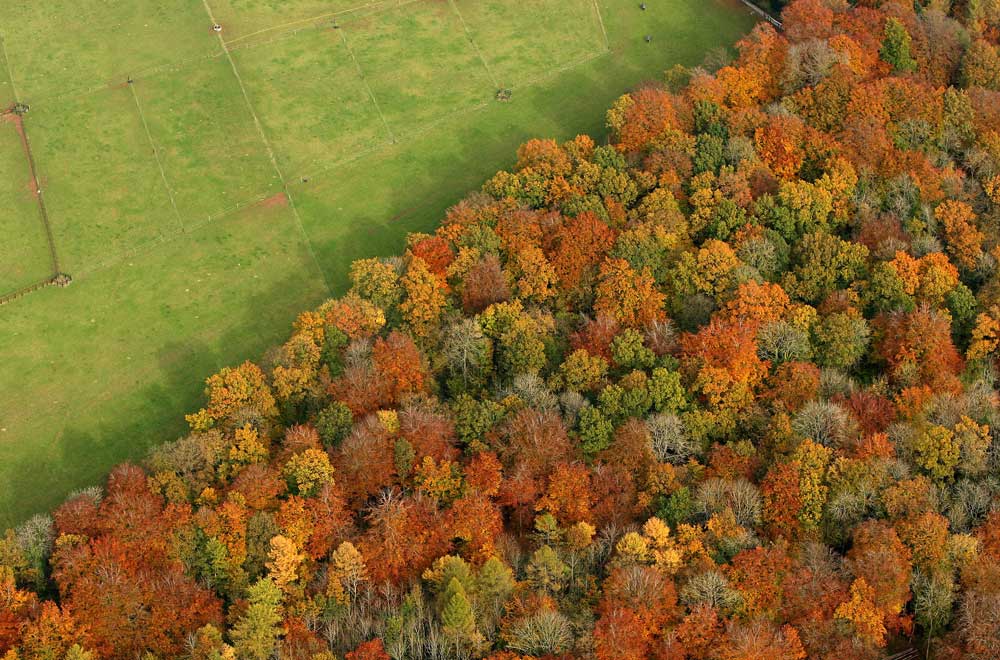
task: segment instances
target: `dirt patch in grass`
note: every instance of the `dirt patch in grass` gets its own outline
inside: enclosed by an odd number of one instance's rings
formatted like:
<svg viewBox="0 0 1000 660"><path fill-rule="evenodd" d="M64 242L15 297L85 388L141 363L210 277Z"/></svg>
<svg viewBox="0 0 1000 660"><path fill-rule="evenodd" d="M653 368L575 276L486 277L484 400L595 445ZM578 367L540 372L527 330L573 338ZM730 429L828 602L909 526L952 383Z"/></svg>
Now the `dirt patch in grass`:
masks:
<svg viewBox="0 0 1000 660"><path fill-rule="evenodd" d="M39 196L39 192L41 185L41 183L31 179L24 184L24 188L32 197L32 198L37 200Z"/></svg>
<svg viewBox="0 0 1000 660"><path fill-rule="evenodd" d="M260 202L259 205L264 208L274 208L287 206L288 202L288 198L284 192L280 192L265 199Z"/></svg>
<svg viewBox="0 0 1000 660"><path fill-rule="evenodd" d="M24 154L29 161L30 180L26 184L27 189L36 200L39 196L40 184L34 171L34 165L31 159L29 146L23 122L23 117L11 110L0 115L0 121L8 122L13 124L19 136Z"/></svg>

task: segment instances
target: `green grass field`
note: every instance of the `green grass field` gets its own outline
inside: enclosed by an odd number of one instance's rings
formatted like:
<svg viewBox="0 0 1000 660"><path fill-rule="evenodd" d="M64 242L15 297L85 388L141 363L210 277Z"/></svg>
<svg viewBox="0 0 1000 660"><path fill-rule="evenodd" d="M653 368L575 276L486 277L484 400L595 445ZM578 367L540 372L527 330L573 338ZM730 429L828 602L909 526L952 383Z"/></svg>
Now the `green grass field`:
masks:
<svg viewBox="0 0 1000 660"><path fill-rule="evenodd" d="M0 120L0 237L4 247L0 261L0 291L15 290L42 280L51 275L52 268L47 239L30 183L30 171L18 133L13 122Z"/></svg>
<svg viewBox="0 0 1000 660"><path fill-rule="evenodd" d="M351 259L400 251L406 231L431 230L448 207L498 169L511 165L517 145L534 136L568 139L579 132L602 136L604 109L620 94L676 63L697 65L711 49L731 44L753 25L754 18L733 0L648 0L647 12L631 0L211 0L52 0L42 3L0 3L0 104L30 103L24 119L63 270L75 278L69 288L44 288L0 307L0 527L57 504L70 490L97 482L115 462L143 457L149 446L184 433L183 414L198 407L204 378L224 365L251 358L285 336L296 313L344 290ZM48 250L17 134L9 122L0 124L0 294L51 273ZM514 90L509 103L493 99L499 86ZM210 29L213 19L224 26L220 35Z"/></svg>

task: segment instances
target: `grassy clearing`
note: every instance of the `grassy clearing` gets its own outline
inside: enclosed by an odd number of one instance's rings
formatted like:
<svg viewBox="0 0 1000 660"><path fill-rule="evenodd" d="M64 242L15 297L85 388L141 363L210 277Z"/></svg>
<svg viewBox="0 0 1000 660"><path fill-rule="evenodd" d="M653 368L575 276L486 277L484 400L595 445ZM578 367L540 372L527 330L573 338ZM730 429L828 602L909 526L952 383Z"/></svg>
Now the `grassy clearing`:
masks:
<svg viewBox="0 0 1000 660"><path fill-rule="evenodd" d="M67 95L111 82L122 82L128 74L192 58L202 57L215 53L219 48L200 0L47 0L40 2L9 1L0 3L0 30L3 34L14 82L22 99L31 102L47 97Z"/></svg>
<svg viewBox="0 0 1000 660"><path fill-rule="evenodd" d="M460 19L447 2L432 0L405 4L347 22L341 30L369 85L390 128L396 136L417 130L426 123L455 112L486 102L495 92L495 85L475 50L466 37Z"/></svg>
<svg viewBox="0 0 1000 660"><path fill-rule="evenodd" d="M86 271L121 253L154 240L179 229L155 162L150 156L151 149L129 89L121 87L64 100L57 104L40 104L25 115L25 126L30 137L63 270L72 273Z"/></svg>
<svg viewBox="0 0 1000 660"><path fill-rule="evenodd" d="M152 138L158 149L166 178L171 186L175 202L185 223L201 220L279 192L280 182L254 124L238 83L226 58L218 57L202 62L197 66L158 75L136 82L136 89Z"/></svg>
<svg viewBox="0 0 1000 660"><path fill-rule="evenodd" d="M620 93L677 63L698 64L708 49L733 42L754 20L730 0L657 0L643 13L632 0L599 0L611 47L602 51L600 28L582 0L428 0L375 3L339 16L340 34L311 15L314 0L208 0L230 43L234 60L264 132L290 185L302 228L288 207L257 206L226 214L224 209L277 193L281 187L233 72L213 33L215 57L184 58L188 34L178 38L177 65L138 77L134 89L164 168L161 177L129 90L108 90L78 106L33 103L29 132L44 154L38 169L58 210L49 209L55 226L71 226L74 217L95 227L58 247L111 256L65 289L47 288L0 308L0 525L57 504L68 491L97 481L111 465L184 431L182 414L198 407L204 378L224 364L254 357L285 334L294 314L326 296L323 274L336 291L344 289L348 264L357 257L399 252L406 232L432 230L446 208L499 168L511 165L517 145L534 135L567 138L582 132L603 135L603 111ZM102 215L130 218L132 199L118 196L124 188L149 193L141 226L159 231L151 241L111 223L103 230ZM357 82L367 82L398 141L389 143L379 117L364 102ZM0 7L0 31L23 46L22 24ZM108 135L68 136L69 126L109 121ZM146 62L162 61L166 41L146 44L151 52L122 51ZM201 39L207 14L199 0L186 19ZM494 102L495 76L516 91L510 103ZM59 167L60 142L82 145ZM174 195L185 230L169 209L168 186ZM15 71L25 71L25 62L11 55ZM64 123L45 118L60 112L69 115ZM83 5L104 5L104 0L83 0ZM78 176L68 165L82 160Z"/></svg>
<svg viewBox="0 0 1000 660"><path fill-rule="evenodd" d="M347 154L370 148L388 140L389 136L367 87L338 32L328 29L314 29L271 43L235 50L233 55L253 104L274 147L279 166L289 176L332 164Z"/></svg>
<svg viewBox="0 0 1000 660"><path fill-rule="evenodd" d="M322 281L301 240L288 205L256 206L201 228L188 240L177 240L88 276L67 289L48 288L23 299L31 304L6 306L2 309L5 340L20 350L5 352L0 378L5 385L0 428L0 510L6 519L50 507L71 488L98 481L111 464L141 457L150 445L181 433L185 424L180 412L196 408L202 380L210 371L258 353L281 337L299 311L324 299Z"/></svg>
<svg viewBox="0 0 1000 660"><path fill-rule="evenodd" d="M210 5L216 18L224 27L224 36L227 41L232 42L244 40L249 37L287 29L293 29L328 20L337 15L355 8L373 4L367 0L210 0Z"/></svg>
<svg viewBox="0 0 1000 660"><path fill-rule="evenodd" d="M32 196L30 174L19 136L13 123L0 118L0 234L3 238L0 242L0 295L31 284L52 275L52 270L47 241L37 204Z"/></svg>
<svg viewBox="0 0 1000 660"><path fill-rule="evenodd" d="M575 62L604 51L606 46L593 0L524 0L516 3L503 0L454 0L455 5L463 18L473 39L480 49L502 86L514 87L535 79L540 73ZM553 15L559 15L562 20L552 21Z"/></svg>

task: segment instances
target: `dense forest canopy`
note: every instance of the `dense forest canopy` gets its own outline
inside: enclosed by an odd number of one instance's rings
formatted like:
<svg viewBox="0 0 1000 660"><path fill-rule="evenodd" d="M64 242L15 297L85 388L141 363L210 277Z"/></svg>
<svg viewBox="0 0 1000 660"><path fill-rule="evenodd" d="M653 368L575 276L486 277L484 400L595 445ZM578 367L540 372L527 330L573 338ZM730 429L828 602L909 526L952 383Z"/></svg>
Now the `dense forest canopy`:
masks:
<svg viewBox="0 0 1000 660"><path fill-rule="evenodd" d="M300 315L289 340L254 363L224 369L207 380L205 407L189 415L190 435L155 449L143 466L122 465L109 474L106 487L77 493L49 517L37 517L0 539L0 656L5 660L136 658L362 660L394 658L801 659L879 658L889 650L915 644L935 658L1000 658L1000 374L1000 2L795 0L783 11L784 33L762 24L739 44L736 62L715 70L671 68L664 80L623 95L607 113L610 142L533 140L519 149L517 163L452 208L433 235L412 235L402 257L356 261L349 294Z"/></svg>

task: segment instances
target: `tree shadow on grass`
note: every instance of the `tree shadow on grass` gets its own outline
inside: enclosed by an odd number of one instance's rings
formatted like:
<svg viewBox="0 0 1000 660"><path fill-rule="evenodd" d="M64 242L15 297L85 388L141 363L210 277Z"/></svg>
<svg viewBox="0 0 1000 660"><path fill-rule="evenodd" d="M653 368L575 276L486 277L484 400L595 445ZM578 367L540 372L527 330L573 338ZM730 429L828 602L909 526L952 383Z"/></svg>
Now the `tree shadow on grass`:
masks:
<svg viewBox="0 0 1000 660"><path fill-rule="evenodd" d="M0 528L16 523L33 514L49 510L60 503L73 490L93 485L102 485L109 468L124 461L141 461L151 446L177 437L187 429L182 415L199 399L203 386L190 378L192 364L213 365L216 359L216 352L202 342L170 342L155 353L158 366L154 380L141 386L121 399L112 398L96 401L90 414L101 421L94 425L82 425L68 419L50 454L37 453L2 469L3 479L10 487L0 493Z"/></svg>
<svg viewBox="0 0 1000 660"><path fill-rule="evenodd" d="M99 402L97 416L110 422L84 426L68 422L60 436L55 457L22 461L3 470L10 488L0 494L0 527L17 522L35 512L53 508L73 489L101 483L111 467L125 460L141 461L151 447L186 433L185 415L201 406L204 379L226 364L235 365L245 359L259 360L265 349L288 335L294 315L320 300L302 302L294 293L303 280L291 277L267 284L249 298L242 310L232 310L240 319L212 346L200 341L173 341L156 352L159 369L153 382L142 385L122 401L112 399ZM478 187L498 169L512 167L517 147L529 138L557 136L561 141L581 132L591 133L600 144L604 140L600 124L582 112L566 113L566 105L583 101L568 94L559 105L544 95L553 91L543 86L516 91L510 103L510 120L499 130L473 122L456 128L460 150L420 158L406 184L389 185L391 213L350 224L351 228L320 248L321 264L335 296L343 293L349 285L348 270L353 259L402 253L406 232L435 230L448 208ZM589 89L585 70L562 73L557 90ZM313 195L320 212L335 217L334 204ZM401 159L408 155L405 150L393 156ZM127 415L121 412L122 405L131 409ZM302 269L311 268L304 259Z"/></svg>
<svg viewBox="0 0 1000 660"><path fill-rule="evenodd" d="M59 505L71 491L84 487L103 484L109 470L123 461L143 462L151 447L182 436L189 430L183 416L203 406L204 380L224 366L259 360L266 348L288 336L296 313L321 301L322 294L308 295L304 301L295 294L303 287L304 278L296 275L262 285L245 299L241 309L231 311L230 318L238 319L209 344L203 340L169 341L155 352L156 369L150 373L149 380L122 397L94 402L90 415L99 421L94 424L80 424L68 419L50 453L37 452L28 458L0 467L0 481L7 486L0 490L0 529L17 524L33 514L48 511ZM303 258L302 268L310 268L309 262Z"/></svg>

